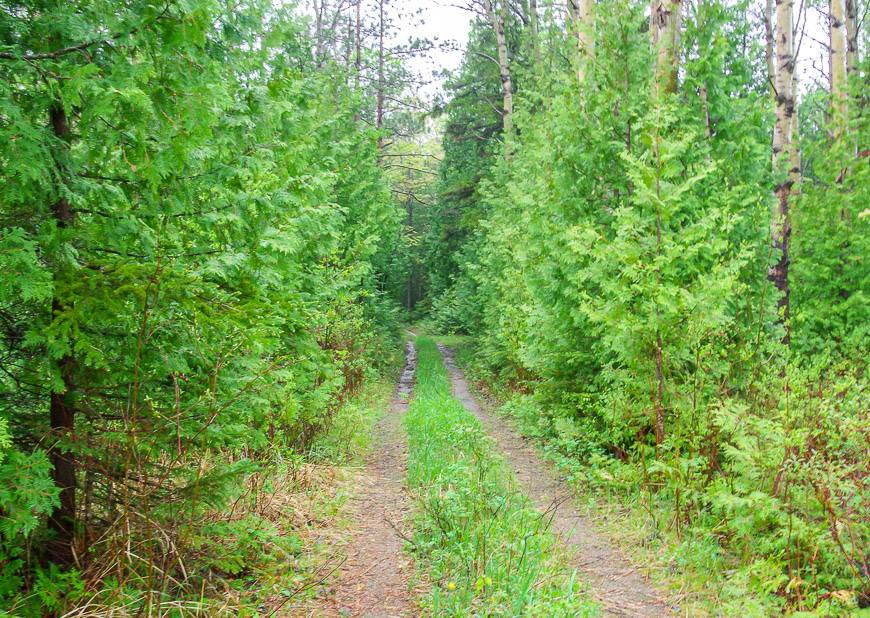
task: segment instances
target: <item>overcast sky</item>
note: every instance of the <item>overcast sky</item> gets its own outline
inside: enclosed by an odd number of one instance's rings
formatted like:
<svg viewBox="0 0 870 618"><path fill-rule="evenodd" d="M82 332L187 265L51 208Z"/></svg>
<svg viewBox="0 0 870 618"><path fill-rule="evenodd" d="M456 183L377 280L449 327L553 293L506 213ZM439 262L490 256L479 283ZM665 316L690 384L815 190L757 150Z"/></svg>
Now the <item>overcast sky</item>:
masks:
<svg viewBox="0 0 870 618"><path fill-rule="evenodd" d="M425 38L437 43L450 43L454 49L450 50L435 49L422 57L414 58L411 62L412 68L426 77L431 76L433 70L447 69L453 70L459 67L462 59L462 51L466 46L472 15L471 13L454 5L450 0L403 0L402 8L411 12L422 11L416 23L398 24L400 29L399 39L404 42L411 37ZM425 94L432 96L440 86L439 80L424 89Z"/></svg>
<svg viewBox="0 0 870 618"><path fill-rule="evenodd" d="M452 50L435 49L424 55L411 60L411 67L426 78L430 77L433 70L444 69L453 70L459 67L462 59L462 51L466 45L472 16L470 12L456 6L461 0L401 0L401 7L412 12L421 11L418 19L399 24L398 40L404 42L413 37L425 38L440 43L451 42ZM800 91L804 92L812 86L813 82L819 83L826 79L827 61L825 45L827 37L827 27L824 13L819 8L808 8L801 16L804 36L799 52L797 71ZM441 80L436 80L421 90L430 97L441 87ZM799 19L799 11L796 10L795 20Z"/></svg>

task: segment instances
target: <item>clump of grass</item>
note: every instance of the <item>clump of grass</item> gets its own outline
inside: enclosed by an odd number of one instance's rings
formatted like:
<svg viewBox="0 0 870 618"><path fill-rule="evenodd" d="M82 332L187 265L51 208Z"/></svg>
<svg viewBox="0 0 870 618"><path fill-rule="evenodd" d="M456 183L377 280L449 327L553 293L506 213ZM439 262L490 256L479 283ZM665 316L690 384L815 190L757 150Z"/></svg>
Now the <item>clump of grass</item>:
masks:
<svg viewBox="0 0 870 618"><path fill-rule="evenodd" d="M315 436L306 454L306 460L332 465L345 465L360 462L371 449L374 425L381 417L388 406L395 384L397 371L391 371L388 375L376 381L369 382L359 393L343 402L331 417L321 433Z"/></svg>
<svg viewBox="0 0 870 618"><path fill-rule="evenodd" d="M417 559L426 569L434 587L425 602L432 614L439 616L591 616L597 614L597 606L586 597L548 525L547 517L535 511L525 496L520 492L477 421L450 393L449 378L432 339L421 337L418 341L418 365L415 395L406 419L409 436L409 486L416 492L417 511L413 544Z"/></svg>

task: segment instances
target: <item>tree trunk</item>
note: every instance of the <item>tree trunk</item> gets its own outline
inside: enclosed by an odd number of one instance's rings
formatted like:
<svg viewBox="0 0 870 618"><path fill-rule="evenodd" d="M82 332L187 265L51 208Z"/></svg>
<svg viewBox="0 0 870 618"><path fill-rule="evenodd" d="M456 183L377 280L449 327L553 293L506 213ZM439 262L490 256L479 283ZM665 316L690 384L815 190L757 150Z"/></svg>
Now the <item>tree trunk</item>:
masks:
<svg viewBox="0 0 870 618"><path fill-rule="evenodd" d="M651 6L650 27L651 44L655 53L655 69L653 83L653 94L657 98L663 95L676 92L677 88L679 58L678 49L681 18L681 8L682 0L652 0Z"/></svg>
<svg viewBox="0 0 870 618"><path fill-rule="evenodd" d="M355 81L356 89L359 90L360 85L362 62L362 53L361 30L362 26L361 13L361 8L362 0L357 0L356 5L355 34L355 58L354 62L355 68Z"/></svg>
<svg viewBox="0 0 870 618"><path fill-rule="evenodd" d="M384 38L385 34L384 7L385 0L379 0L379 32L378 55L378 71L377 82L376 105L376 128L379 133L377 147L379 150L383 148L384 142L383 135L379 132L383 129L384 119L385 82L384 67L385 60L384 53Z"/></svg>
<svg viewBox="0 0 870 618"><path fill-rule="evenodd" d="M542 63L541 46L540 40L538 11L537 0L529 0L529 23L533 57L536 67L540 67Z"/></svg>
<svg viewBox="0 0 870 618"><path fill-rule="evenodd" d="M768 76L768 83L775 97L775 78L776 72L774 62L774 39L773 16L773 0L766 0L764 17L765 35L765 53Z"/></svg>
<svg viewBox="0 0 870 618"><path fill-rule="evenodd" d="M576 28L578 41L578 78L581 86L585 83L588 70L588 65L593 56L594 51L593 14L593 10L594 0L577 0Z"/></svg>
<svg viewBox="0 0 870 618"><path fill-rule="evenodd" d="M712 134L710 108L709 110L708 90L705 82L699 89L700 100L701 99L704 117L704 131L705 137L708 141L711 140ZM706 158L709 162L709 153Z"/></svg>
<svg viewBox="0 0 870 618"><path fill-rule="evenodd" d="M829 0L829 33L830 37L829 56L829 68L831 96L832 102L831 110L832 114L832 138L837 139L842 138L846 131L847 121L847 79L846 66L847 47L845 26L846 20L846 8L843 0Z"/></svg>
<svg viewBox="0 0 870 618"><path fill-rule="evenodd" d="M504 138L505 143L509 143L513 129L512 119L513 109L512 84L509 62L508 51L505 33L505 26L507 21L508 9L507 0L502 0L500 12L491 0L484 0L484 6L488 17L495 33L498 53L498 58L503 97L503 109L502 113Z"/></svg>
<svg viewBox="0 0 870 618"><path fill-rule="evenodd" d="M651 47L655 55L653 74L653 102L657 110L661 105L663 95L676 92L679 61L678 46L680 23L681 0L653 0L651 5L650 26ZM655 314L656 318L655 337L655 372L656 386L654 398L655 417L654 426L656 446L660 447L664 443L666 432L666 411L664 403L665 388L663 363L664 351L660 322L660 309L656 303ZM657 125L653 141L653 150L656 162L655 190L660 204L662 199L661 173L662 167L660 147L661 136ZM656 255L660 258L663 248L663 227L661 207L656 205ZM660 273L656 268L656 283L660 286Z"/></svg>
<svg viewBox="0 0 870 618"><path fill-rule="evenodd" d="M344 66L350 69L353 63L353 43L354 31L352 18L348 15L346 21L346 26L344 46ZM350 80L349 70L348 73L346 83L349 84Z"/></svg>
<svg viewBox="0 0 870 618"><path fill-rule="evenodd" d="M413 263L409 264L406 298L407 311L410 313L413 306L413 298L412 296L415 271ZM408 233L411 234L413 230L413 200L410 194L406 202L406 215L407 213L406 225L408 229Z"/></svg>
<svg viewBox="0 0 870 618"><path fill-rule="evenodd" d="M76 462L73 452L64 452L60 443L72 439L75 429L75 409L71 399L74 388L73 376L74 358L69 354L57 361L56 367L63 384L63 392L52 392L50 398L50 426L53 436L59 443L51 449L50 458L53 468L53 481L59 489L60 504L49 519L49 527L54 533L55 537L47 546L48 559L62 566L71 566L74 561L73 551L76 511ZM68 143L70 135L68 119L61 102L56 102L50 109L50 122L54 135L64 144ZM72 225L74 216L68 200L62 196L52 206L52 213L58 229L65 229ZM55 297L52 302L52 318L67 309L59 298Z"/></svg>
<svg viewBox="0 0 870 618"><path fill-rule="evenodd" d="M789 281L789 246L791 231L789 211L789 200L799 172L796 168L798 161L794 151L795 129L794 118L795 106L794 91L793 22L793 0L776 0L776 77L775 81L776 115L772 148L774 169L781 172L787 170L786 176L775 188L776 201L771 220L771 238L773 249L780 254L777 262L769 269L768 278L780 292L779 306L785 330L783 341L787 346L790 340L788 323L790 294Z"/></svg>
<svg viewBox="0 0 870 618"><path fill-rule="evenodd" d="M315 61L318 67L322 66L323 54L323 35L323 23L326 0L322 0L319 2L315 1Z"/></svg>
<svg viewBox="0 0 870 618"><path fill-rule="evenodd" d="M858 58L858 38L859 34L858 30L857 7L858 0L845 0L845 24L847 41L846 62L847 75L850 76L856 71Z"/></svg>
<svg viewBox="0 0 870 618"><path fill-rule="evenodd" d="M664 395L663 354L663 345L660 331L657 330L656 335L655 363L656 385L655 417L654 434L657 448L663 444L665 437L665 412L663 399Z"/></svg>

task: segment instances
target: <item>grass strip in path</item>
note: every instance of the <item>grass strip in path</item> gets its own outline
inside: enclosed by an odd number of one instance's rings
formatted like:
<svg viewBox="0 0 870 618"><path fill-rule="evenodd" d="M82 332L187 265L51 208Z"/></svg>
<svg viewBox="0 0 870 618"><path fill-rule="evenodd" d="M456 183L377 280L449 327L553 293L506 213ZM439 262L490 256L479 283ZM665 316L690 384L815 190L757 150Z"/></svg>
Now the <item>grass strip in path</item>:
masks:
<svg viewBox="0 0 870 618"><path fill-rule="evenodd" d="M451 393L449 377L433 340L420 336L418 343L418 371L414 397L406 417L409 439L408 482L415 500L413 552L433 583L428 597L423 601L427 611L436 616L598 616L598 606L589 600L554 535L549 530L549 514L537 512L518 488L506 466L476 420Z"/></svg>
<svg viewBox="0 0 870 618"><path fill-rule="evenodd" d="M602 603L605 616L630 616L640 618L661 618L672 616L674 608L669 607L660 594L606 536L599 534L589 520L583 517L574 503L575 492L546 465L527 441L506 422L491 415L474 397L462 372L457 366L451 348L440 345L454 395L476 418L495 441L523 491L537 508L551 512L551 528L571 554L571 563L580 569L583 579L589 582L591 596Z"/></svg>

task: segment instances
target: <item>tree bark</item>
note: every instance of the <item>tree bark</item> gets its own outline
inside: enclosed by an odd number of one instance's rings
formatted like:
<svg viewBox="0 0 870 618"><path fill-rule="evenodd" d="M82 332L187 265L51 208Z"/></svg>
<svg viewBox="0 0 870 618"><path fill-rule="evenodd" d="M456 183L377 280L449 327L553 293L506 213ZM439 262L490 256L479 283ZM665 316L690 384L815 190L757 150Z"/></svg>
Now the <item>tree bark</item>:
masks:
<svg viewBox="0 0 870 618"><path fill-rule="evenodd" d="M711 118L708 97L708 90L705 82L699 89L699 94L701 99L704 116L704 131L705 137L708 141L712 138Z"/></svg>
<svg viewBox="0 0 870 618"><path fill-rule="evenodd" d="M495 33L498 53L498 58L503 97L503 109L502 114L504 139L507 144L510 140L513 129L513 91L505 29L508 12L507 0L502 0L500 11L493 0L483 0L486 13Z"/></svg>
<svg viewBox="0 0 870 618"><path fill-rule="evenodd" d="M379 133L377 144L378 150L382 149L384 144L384 139L382 134L380 134L384 123L385 78L384 69L385 58L384 49L385 24L384 15L384 4L385 0L379 0L379 32L378 55L378 71L377 82L376 105L376 128Z"/></svg>
<svg viewBox="0 0 870 618"><path fill-rule="evenodd" d="M322 0L319 2L315 1L314 5L315 9L315 61L318 67L322 66L323 56L323 35L323 23L326 0Z"/></svg>
<svg viewBox="0 0 870 618"><path fill-rule="evenodd" d="M765 35L765 53L768 76L768 81L771 91L775 94L775 78L776 72L774 62L774 39L773 16L773 0L766 0L764 17Z"/></svg>
<svg viewBox="0 0 870 618"><path fill-rule="evenodd" d="M346 20L346 25L344 45L344 65L349 69L353 63L353 46L354 30L352 17L348 16ZM350 76L348 72L346 83L349 84L350 80Z"/></svg>
<svg viewBox="0 0 870 618"><path fill-rule="evenodd" d="M537 0L529 0L529 21L530 33L532 44L532 53L534 61L536 67L540 67L542 63L542 59L540 41L539 25L538 6Z"/></svg>
<svg viewBox="0 0 870 618"><path fill-rule="evenodd" d="M650 27L651 46L655 56L653 71L653 104L659 110L664 95L676 92L679 63L678 45L680 25L681 0L653 0L651 4ZM655 417L654 426L656 446L660 447L664 442L666 434L666 411L664 401L665 388L663 363L664 351L660 322L660 309L656 303L655 314L655 372L656 386L654 398ZM663 225L661 208L658 204L662 198L661 174L662 166L660 147L661 136L657 124L653 141L653 150L656 162L655 188L658 199L656 210L656 254L660 258L663 248ZM660 272L656 269L656 283L660 285ZM704 90L705 104L706 108L706 90Z"/></svg>
<svg viewBox="0 0 870 618"><path fill-rule="evenodd" d="M773 139L773 165L775 170L788 172L775 189L776 200L771 219L771 235L772 247L779 255L777 262L769 269L768 278L780 293L779 307L785 328L784 343L789 345L789 304L790 298L789 275L789 248L791 232L789 209L790 197L799 173L799 162L795 154L795 128L794 117L795 107L794 90L793 23L793 0L776 0L776 75L775 84L776 118Z"/></svg>
<svg viewBox="0 0 870 618"><path fill-rule="evenodd" d="M675 93L677 89L679 58L678 50L681 18L681 8L682 0L651 0L650 32L651 42L655 55L655 69L653 83L653 93L656 98L669 93Z"/></svg>
<svg viewBox="0 0 870 618"><path fill-rule="evenodd" d="M593 13L594 0L577 0L576 27L578 43L578 78L581 86L585 83L588 70L588 65L594 54Z"/></svg>
<svg viewBox="0 0 870 618"><path fill-rule="evenodd" d="M663 346L660 332L657 331L656 336L655 363L656 384L655 421L654 430L656 445L661 447L665 438L665 413L663 400L664 396L663 355Z"/></svg>
<svg viewBox="0 0 870 618"><path fill-rule="evenodd" d="M56 369L60 375L63 385L63 392L52 392L50 398L50 426L53 437L59 442L50 451L50 459L53 466L52 478L59 491L60 506L51 514L48 524L55 536L47 546L47 555L51 561L63 566L71 566L74 561L73 548L76 513L76 461L73 452L64 452L60 442L71 440L75 431L75 408L71 400L74 389L73 373L74 359L70 353L56 362ZM69 122L65 110L59 101L50 107L49 118L53 133L63 145L67 144L70 138ZM51 208L58 229L66 229L73 224L74 216L68 200L61 195ZM52 302L52 318L66 310L62 301L56 295Z"/></svg>
<svg viewBox="0 0 870 618"><path fill-rule="evenodd" d="M856 71L858 58L858 38L859 34L858 30L857 7L858 0L845 0L845 24L847 41L846 62L847 75L850 76Z"/></svg>
<svg viewBox="0 0 870 618"><path fill-rule="evenodd" d="M847 121L847 66L846 62L847 52L846 31L845 27L846 19L846 8L843 0L829 0L829 33L830 37L829 54L830 87L831 91L832 135L834 139L842 138L846 131Z"/></svg>
<svg viewBox="0 0 870 618"><path fill-rule="evenodd" d="M361 8L362 0L357 0L356 5L355 28L355 58L354 62L355 68L355 81L356 89L359 90L362 66L362 53L361 30L362 26L361 13Z"/></svg>
<svg viewBox="0 0 870 618"><path fill-rule="evenodd" d="M409 264L406 297L406 306L409 314L413 306L413 298L412 294L413 290L414 275L415 275L413 262ZM406 202L406 212L407 216L406 221L406 225L409 234L413 233L413 200L410 194ZM410 176L410 171L408 175Z"/></svg>

